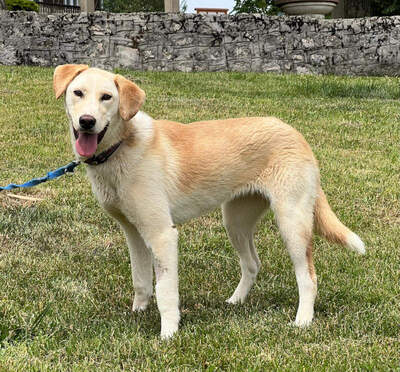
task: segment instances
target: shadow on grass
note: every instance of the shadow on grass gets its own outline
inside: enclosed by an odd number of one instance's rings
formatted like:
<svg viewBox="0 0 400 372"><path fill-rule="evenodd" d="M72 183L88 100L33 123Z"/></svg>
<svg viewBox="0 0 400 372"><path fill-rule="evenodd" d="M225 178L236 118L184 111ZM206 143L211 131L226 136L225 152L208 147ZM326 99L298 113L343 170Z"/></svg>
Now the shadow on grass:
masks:
<svg viewBox="0 0 400 372"><path fill-rule="evenodd" d="M218 297L214 297L210 298L193 296L186 294L181 299L181 322L191 323L194 325L205 321L219 323L217 321L240 317L244 319L258 316L261 318L268 312L272 311L282 312L287 310L291 311L295 314L297 307L297 292L292 292L290 288L287 290L283 289L278 291L257 291L257 293L250 293L245 302L241 304L230 304L226 302L226 298Z"/></svg>

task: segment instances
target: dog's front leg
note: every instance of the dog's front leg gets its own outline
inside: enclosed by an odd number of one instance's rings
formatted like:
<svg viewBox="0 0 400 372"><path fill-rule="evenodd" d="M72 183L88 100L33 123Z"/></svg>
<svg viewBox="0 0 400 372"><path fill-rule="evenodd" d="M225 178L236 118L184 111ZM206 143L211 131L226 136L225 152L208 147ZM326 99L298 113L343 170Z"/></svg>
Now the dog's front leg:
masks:
<svg viewBox="0 0 400 372"><path fill-rule="evenodd" d="M122 226L125 233L130 254L132 277L135 292L132 310L135 311L145 310L147 307L153 292L153 284L152 255L150 249L147 248L143 240L133 225L127 224Z"/></svg>
<svg viewBox="0 0 400 372"><path fill-rule="evenodd" d="M178 275L178 254L177 250L178 234L177 229L171 224L160 231L145 237L146 242L151 248L153 253L156 278L156 296L157 304L161 317L161 338L169 338L177 331L180 317L179 310Z"/></svg>
<svg viewBox="0 0 400 372"><path fill-rule="evenodd" d="M107 210L109 214L119 222L124 232L129 250L131 266L131 273L135 292L132 310L135 311L145 310L153 293L153 275L152 252L145 244L141 236L134 225L130 223L125 216L113 210Z"/></svg>
<svg viewBox="0 0 400 372"><path fill-rule="evenodd" d="M124 206L122 212L132 224L136 226L147 247L151 248L156 275L156 285L155 289L157 304L161 317L161 338L169 338L177 331L180 317L179 310L178 275L178 254L177 250L178 236L178 232L173 223L168 204L167 199L162 193L159 187L151 187L148 185L143 185L138 182Z"/></svg>

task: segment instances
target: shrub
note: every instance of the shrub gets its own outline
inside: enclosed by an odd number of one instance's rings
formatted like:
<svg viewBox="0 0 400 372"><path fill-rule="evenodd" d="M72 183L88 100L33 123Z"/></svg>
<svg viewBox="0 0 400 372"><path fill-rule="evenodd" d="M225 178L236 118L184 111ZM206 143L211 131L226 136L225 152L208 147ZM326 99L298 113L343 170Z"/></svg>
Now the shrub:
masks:
<svg viewBox="0 0 400 372"><path fill-rule="evenodd" d="M15 11L19 11L23 10L28 11L34 11L38 12L39 10L39 6L34 1L28 0L6 0L6 6L7 10Z"/></svg>

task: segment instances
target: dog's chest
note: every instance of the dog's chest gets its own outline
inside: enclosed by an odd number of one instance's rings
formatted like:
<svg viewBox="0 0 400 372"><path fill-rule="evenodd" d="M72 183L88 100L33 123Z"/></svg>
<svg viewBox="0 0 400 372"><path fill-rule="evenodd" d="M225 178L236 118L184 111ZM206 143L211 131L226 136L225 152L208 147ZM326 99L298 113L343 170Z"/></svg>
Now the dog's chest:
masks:
<svg viewBox="0 0 400 372"><path fill-rule="evenodd" d="M119 193L121 180L121 175L119 171L115 169L111 169L110 167L99 167L96 169L88 169L88 176L92 186L92 190L100 204L101 204L103 208L107 209L110 207L115 208L119 206L120 202L120 197Z"/></svg>

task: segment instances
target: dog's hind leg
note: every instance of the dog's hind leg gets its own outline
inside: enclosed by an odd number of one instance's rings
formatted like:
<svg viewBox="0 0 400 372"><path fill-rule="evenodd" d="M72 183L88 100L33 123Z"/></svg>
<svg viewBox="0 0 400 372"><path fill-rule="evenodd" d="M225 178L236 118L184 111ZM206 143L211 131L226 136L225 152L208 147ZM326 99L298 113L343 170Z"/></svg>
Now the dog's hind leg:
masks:
<svg viewBox="0 0 400 372"><path fill-rule="evenodd" d="M236 289L233 294L227 301L229 303L243 303L255 280L261 265L254 243L253 238L255 228L257 222L267 208L268 204L267 200L258 194L250 194L238 197L223 204L222 209L224 225L231 243L239 255L241 271L241 279Z"/></svg>
<svg viewBox="0 0 400 372"><path fill-rule="evenodd" d="M314 311L314 303L317 292L317 284L315 271L312 256L312 240L313 218L313 210L314 204L312 195L303 195L297 198L292 195L286 195L282 198L277 200L271 199L271 206L273 210L283 239L285 243L294 266L299 295L299 303L295 321L295 325L300 326L307 326L312 322Z"/></svg>

